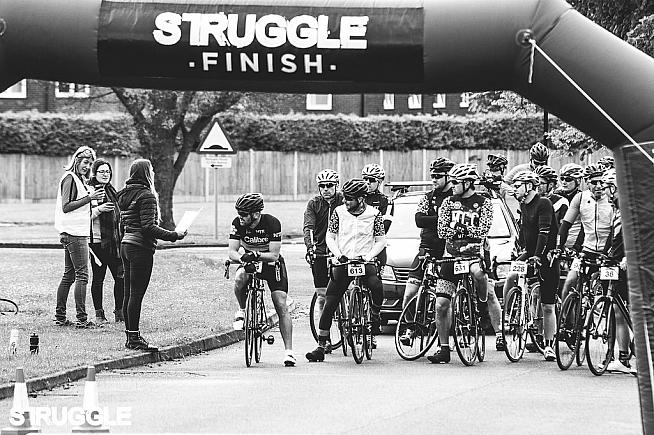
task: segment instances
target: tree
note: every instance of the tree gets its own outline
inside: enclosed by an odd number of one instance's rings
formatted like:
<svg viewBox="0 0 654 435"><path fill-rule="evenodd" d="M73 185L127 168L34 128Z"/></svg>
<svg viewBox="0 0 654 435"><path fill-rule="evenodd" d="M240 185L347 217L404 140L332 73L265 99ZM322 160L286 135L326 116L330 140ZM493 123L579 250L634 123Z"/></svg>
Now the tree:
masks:
<svg viewBox="0 0 654 435"><path fill-rule="evenodd" d="M216 115L232 108L241 100L244 94L236 92L206 92L128 89L115 87L111 89L132 117L139 142L141 156L151 160L155 171L155 186L159 194L162 223L163 227L170 229L175 227L173 216L173 191L177 180L191 152L199 146L201 134Z"/></svg>
<svg viewBox="0 0 654 435"><path fill-rule="evenodd" d="M644 17L654 14L654 0L569 0L569 3L579 12L585 16L622 39L626 39L629 33L637 24Z"/></svg>

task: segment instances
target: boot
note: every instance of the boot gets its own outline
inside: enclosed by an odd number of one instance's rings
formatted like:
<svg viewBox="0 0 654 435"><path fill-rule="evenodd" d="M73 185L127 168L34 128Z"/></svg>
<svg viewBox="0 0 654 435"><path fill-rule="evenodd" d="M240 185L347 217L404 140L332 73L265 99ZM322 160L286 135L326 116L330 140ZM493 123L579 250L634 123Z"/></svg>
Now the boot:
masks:
<svg viewBox="0 0 654 435"><path fill-rule="evenodd" d="M139 331L126 331L128 338L128 340L126 344L126 348L135 350L139 350L147 352L158 352L158 347L150 346L146 340L142 337L140 335Z"/></svg>
<svg viewBox="0 0 654 435"><path fill-rule="evenodd" d="M96 323L100 324L107 323L108 321L105 315L105 313L103 309L98 309L100 310L95 310Z"/></svg>
<svg viewBox="0 0 654 435"><path fill-rule="evenodd" d="M124 318L123 314L122 309L120 310L114 310L115 320L115 322L124 322Z"/></svg>

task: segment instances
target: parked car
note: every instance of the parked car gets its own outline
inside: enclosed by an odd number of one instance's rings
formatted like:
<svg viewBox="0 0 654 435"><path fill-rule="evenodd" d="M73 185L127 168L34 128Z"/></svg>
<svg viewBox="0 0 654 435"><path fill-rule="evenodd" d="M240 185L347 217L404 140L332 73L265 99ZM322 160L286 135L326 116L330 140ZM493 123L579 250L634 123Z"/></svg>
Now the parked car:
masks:
<svg viewBox="0 0 654 435"><path fill-rule="evenodd" d="M398 192L392 201L393 222L386 236L387 242L387 262L382 272L382 279L384 290L384 300L381 311L382 322L394 321L398 319L402 309L402 304L405 286L412 263L417 254L420 241L420 230L415 223L415 215L418 203L427 190L415 191L408 191L409 187L422 186L424 188L432 183L420 182L410 182L408 183L389 183L391 189ZM493 221L488 237L490 246L491 258L495 257L500 264L497 270L498 280L495 284L496 293L501 300L502 294L502 289L508 270L508 264L513 254L517 252L518 229L513 215L505 203L500 198L492 198L493 210Z"/></svg>

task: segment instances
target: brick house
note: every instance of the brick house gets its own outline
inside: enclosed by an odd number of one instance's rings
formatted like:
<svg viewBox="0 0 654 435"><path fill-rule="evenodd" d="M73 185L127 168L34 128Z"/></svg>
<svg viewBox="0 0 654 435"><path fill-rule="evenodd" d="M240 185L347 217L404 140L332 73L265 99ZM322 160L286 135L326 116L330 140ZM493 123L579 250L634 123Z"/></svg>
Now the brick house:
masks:
<svg viewBox="0 0 654 435"><path fill-rule="evenodd" d="M462 115L468 112L468 94L349 94L345 95L327 94L281 94L257 93L248 100L248 109L257 112L270 114L281 113L352 114L361 116L387 114L437 114L441 113ZM17 83L0 94L0 111L16 111L33 110L41 112L69 112L78 113L123 111L122 107L109 88L96 87L71 83L54 82L26 79Z"/></svg>

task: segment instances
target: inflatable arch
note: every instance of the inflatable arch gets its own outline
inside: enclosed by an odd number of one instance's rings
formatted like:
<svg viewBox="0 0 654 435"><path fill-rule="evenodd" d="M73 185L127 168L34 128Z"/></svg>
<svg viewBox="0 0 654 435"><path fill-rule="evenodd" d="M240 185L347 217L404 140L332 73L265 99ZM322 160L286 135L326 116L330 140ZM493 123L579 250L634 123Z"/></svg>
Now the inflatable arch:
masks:
<svg viewBox="0 0 654 435"><path fill-rule="evenodd" d="M453 92L509 89L516 91L614 150L620 185L638 363L642 414L645 431L654 430L652 359L654 355L654 233L649 225L654 221L654 208L650 202L654 178L654 60L580 15L562 0L339 0L171 0L165 1L143 0L0 0L0 88L4 89L23 78L147 88L335 93L388 92Z"/></svg>

